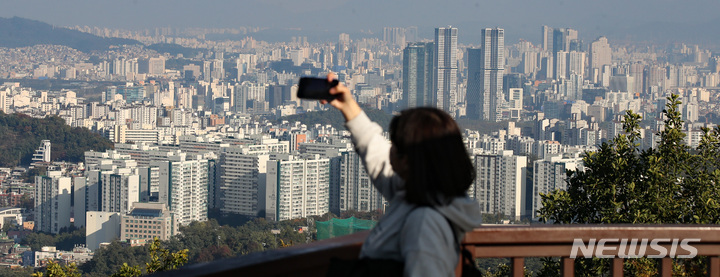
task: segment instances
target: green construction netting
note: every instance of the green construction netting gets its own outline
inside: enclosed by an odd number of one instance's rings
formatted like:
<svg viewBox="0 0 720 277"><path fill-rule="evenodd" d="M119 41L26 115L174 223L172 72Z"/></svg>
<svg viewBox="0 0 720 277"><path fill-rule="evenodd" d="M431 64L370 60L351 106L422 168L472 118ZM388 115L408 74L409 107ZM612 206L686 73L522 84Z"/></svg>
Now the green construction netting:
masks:
<svg viewBox="0 0 720 277"><path fill-rule="evenodd" d="M317 231L317 240L319 240L336 237L352 234L358 232L372 229L376 225L376 221L359 219L354 217L344 219L334 218L328 221L316 221Z"/></svg>

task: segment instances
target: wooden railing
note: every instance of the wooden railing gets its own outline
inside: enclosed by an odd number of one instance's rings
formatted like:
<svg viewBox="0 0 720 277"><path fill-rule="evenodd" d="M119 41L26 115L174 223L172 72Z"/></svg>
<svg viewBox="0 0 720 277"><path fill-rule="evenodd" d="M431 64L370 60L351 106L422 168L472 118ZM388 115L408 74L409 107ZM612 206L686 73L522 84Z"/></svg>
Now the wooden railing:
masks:
<svg viewBox="0 0 720 277"><path fill-rule="evenodd" d="M675 255L690 255L686 249L678 246L678 242L683 239L699 239L688 244L697 250L697 255L709 257L708 276L720 276L720 226L690 225L534 225L529 226L505 225L501 226L484 226L468 233L462 244L477 258L511 258L512 276L523 276L524 257L561 257L561 272L563 276L574 276L574 259L570 258L574 241L579 238L586 244L594 239L598 242L602 239L618 239L604 242L604 251L591 253L617 257L622 251L620 245L622 239L648 239L648 244L654 239L670 239L657 244L671 248L673 239L677 239ZM357 257L361 246L368 233L363 232L347 236L320 241L304 245L250 254L243 256L188 266L176 271L158 273L157 276L324 276L331 258L353 259ZM660 276L672 276L672 258L662 258L660 264ZM623 276L623 258L613 258L611 265L611 276ZM656 250L648 246L643 256L659 254ZM579 256L584 254L578 251ZM459 270L455 273L460 276Z"/></svg>
<svg viewBox="0 0 720 277"><path fill-rule="evenodd" d="M617 241L604 244L604 250L600 253L593 251L593 255L598 254L617 257L627 254L628 248L621 249L620 244L622 239L648 239L648 244L654 239L669 239L669 241L657 244L672 249L672 239L677 239L675 255L687 255L691 253L677 245L682 239L699 239L688 244L697 250L697 255L709 257L708 276L720 276L720 226L714 225L709 226L701 225L534 225L530 226L489 226L476 229L472 232L467 233L463 245L477 258L511 258L511 264L512 276L523 276L524 257L561 257L561 276L574 276L574 259L570 258L572 252L574 239L581 239L586 246L591 239L595 239L596 243L603 239L617 239ZM660 276L672 276L672 258L662 258L660 264ZM623 276L623 258L612 258L611 276ZM648 246L643 256L661 254ZM640 246L636 246L635 254L639 254L637 250ZM578 257L584 254L578 251Z"/></svg>

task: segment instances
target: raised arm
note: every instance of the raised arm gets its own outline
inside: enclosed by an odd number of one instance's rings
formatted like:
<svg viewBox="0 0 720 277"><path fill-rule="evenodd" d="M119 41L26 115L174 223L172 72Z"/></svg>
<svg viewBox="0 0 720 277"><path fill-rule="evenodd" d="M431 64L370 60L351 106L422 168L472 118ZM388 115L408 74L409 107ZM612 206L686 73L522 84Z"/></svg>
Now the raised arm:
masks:
<svg viewBox="0 0 720 277"><path fill-rule="evenodd" d="M341 111L346 120L346 125L351 133L353 142L359 155L361 157L373 184L381 193L388 200L392 198L397 190L402 188L402 181L395 173L392 168L389 157L391 145L382 135L382 128L377 124L371 121L363 111L355 100L347 87L341 84L329 90L331 94L340 96L330 102L331 105ZM330 81L334 78L334 74L328 74L328 80ZM324 105L328 101L320 100Z"/></svg>

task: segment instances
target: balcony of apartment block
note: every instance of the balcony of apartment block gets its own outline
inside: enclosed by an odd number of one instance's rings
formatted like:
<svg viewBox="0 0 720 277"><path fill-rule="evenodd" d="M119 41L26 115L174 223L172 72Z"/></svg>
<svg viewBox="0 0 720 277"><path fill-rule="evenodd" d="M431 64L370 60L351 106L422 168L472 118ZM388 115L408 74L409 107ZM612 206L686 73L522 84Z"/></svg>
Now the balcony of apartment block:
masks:
<svg viewBox="0 0 720 277"><path fill-rule="evenodd" d="M604 276L623 276L624 263L634 258L663 254L649 245L654 241L667 252L664 258L658 258L658 276L673 276L673 258L669 257L672 251L676 258L693 254L685 248L677 246L684 240L690 239L685 243L695 249L696 255L704 258L707 276L720 276L720 225L493 225L477 228L467 233L462 245L476 258L509 258L510 276L524 276L525 259L531 257L554 257L560 260L559 276L576 276L576 258L571 258L574 243L582 242L585 247L576 252L579 258L583 258L584 251L595 257L599 255L610 256L614 258L600 257L608 260L609 270ZM362 244L369 232L361 232L353 234L314 242L308 244L254 253L237 257L186 266L179 270L155 274L160 276L325 276L331 258L350 259L357 258ZM628 252L628 247L621 246L623 239L638 241L635 252ZM640 253L639 249L642 238L648 240L644 253ZM461 265L457 264L456 276L461 276ZM634 253L638 256L620 258L629 253ZM595 247L590 252L587 247L594 243ZM598 252L598 245L603 241L602 250Z"/></svg>

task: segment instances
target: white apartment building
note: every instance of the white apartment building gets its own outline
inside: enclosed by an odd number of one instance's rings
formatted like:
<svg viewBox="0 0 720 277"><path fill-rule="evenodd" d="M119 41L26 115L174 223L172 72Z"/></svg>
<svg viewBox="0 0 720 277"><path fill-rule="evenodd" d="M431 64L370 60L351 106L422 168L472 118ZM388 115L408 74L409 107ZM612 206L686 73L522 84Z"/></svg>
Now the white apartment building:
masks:
<svg viewBox="0 0 720 277"><path fill-rule="evenodd" d="M555 190L564 190L567 188L566 181L566 170L583 169L582 160L578 152L566 155L560 155L548 156L544 159L535 161L534 166L532 200L532 210L533 218L535 218L538 210L542 207L540 193L549 193Z"/></svg>
<svg viewBox="0 0 720 277"><path fill-rule="evenodd" d="M505 150L499 154L477 155L473 156L476 172L476 178L469 190L468 194L479 202L482 213L495 214L499 213L517 219L527 215L526 200L528 196L528 192L526 188L527 162L527 157L513 155L513 150Z"/></svg>
<svg viewBox="0 0 720 277"><path fill-rule="evenodd" d="M533 146L533 150L532 154L536 156L537 158L542 159L546 157L560 153L561 144L557 141L540 140L542 141L535 141Z"/></svg>
<svg viewBox="0 0 720 277"><path fill-rule="evenodd" d="M329 212L330 159L322 158L317 155L308 155L304 157L289 155L281 155L284 157L267 161L267 173L265 193L265 210L267 220L279 221L316 215L322 215Z"/></svg>
<svg viewBox="0 0 720 277"><path fill-rule="evenodd" d="M158 202L165 203L168 205L168 209L173 212L179 223L185 225L195 221L203 221L207 220L208 199L208 186L211 185L208 175L209 166L207 159L203 159L202 156L188 156L184 153L178 153L163 161L152 161L149 166L159 168L159 189Z"/></svg>
<svg viewBox="0 0 720 277"><path fill-rule="evenodd" d="M103 171L100 173L101 183L100 190L101 198L100 211L107 212L116 212L122 214L129 212L133 203L140 201L140 176L134 172L133 168L116 168L111 171Z"/></svg>
<svg viewBox="0 0 720 277"><path fill-rule="evenodd" d="M63 177L61 171L49 171L46 176L36 176L35 181L35 226L36 230L48 233L57 234L63 228L70 227L72 182L71 177Z"/></svg>
<svg viewBox="0 0 720 277"><path fill-rule="evenodd" d="M509 136L506 142L506 149L513 150L513 153L517 155L527 155L533 153L533 147L535 140L530 137L513 135Z"/></svg>
<svg viewBox="0 0 720 277"><path fill-rule="evenodd" d="M50 140L42 140L40 147L37 149L33 155L32 162L47 163L51 162L51 144Z"/></svg>

